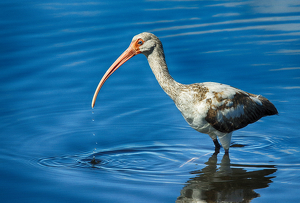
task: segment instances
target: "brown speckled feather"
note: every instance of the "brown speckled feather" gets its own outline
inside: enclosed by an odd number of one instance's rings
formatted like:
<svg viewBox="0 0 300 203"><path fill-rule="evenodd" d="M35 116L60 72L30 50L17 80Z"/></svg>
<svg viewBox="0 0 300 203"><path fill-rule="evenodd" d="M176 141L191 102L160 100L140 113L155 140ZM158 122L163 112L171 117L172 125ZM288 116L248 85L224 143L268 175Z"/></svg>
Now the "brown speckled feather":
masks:
<svg viewBox="0 0 300 203"><path fill-rule="evenodd" d="M226 100L223 105L216 108L210 107L205 119L209 123L217 130L224 133L228 133L246 126L257 121L262 117L271 115L278 114L277 110L273 104L269 100L262 96L258 96L250 93L239 92L231 99L224 99ZM239 105L243 107L244 113L239 116L232 118L228 118L225 116L224 109L235 108ZM251 99L250 96L259 99L263 105L261 105ZM233 103L230 107L226 106L229 101ZM221 113L223 115L217 115Z"/></svg>

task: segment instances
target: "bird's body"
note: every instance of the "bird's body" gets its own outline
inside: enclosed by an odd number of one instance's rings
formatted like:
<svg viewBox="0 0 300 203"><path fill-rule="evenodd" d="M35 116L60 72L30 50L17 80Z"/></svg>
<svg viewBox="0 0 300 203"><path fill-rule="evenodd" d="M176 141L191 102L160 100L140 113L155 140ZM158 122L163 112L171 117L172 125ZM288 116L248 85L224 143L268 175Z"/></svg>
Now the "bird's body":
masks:
<svg viewBox="0 0 300 203"><path fill-rule="evenodd" d="M104 75L97 88L93 98L92 107L94 106L97 95L103 84L110 75L125 62L135 55L142 53L147 57L150 66L158 82L162 88L171 98L189 125L196 130L202 133L208 134L213 140L217 151L220 147L217 139L218 137L227 154L230 146L231 136L233 131L244 127L251 123L255 122L264 116L273 115L278 113L274 105L268 100L261 96L248 93L228 85L212 82L198 83L186 85L176 82L169 73L166 63L162 45L159 39L154 35L150 33L141 33L133 38L132 42L129 47L115 62Z"/></svg>

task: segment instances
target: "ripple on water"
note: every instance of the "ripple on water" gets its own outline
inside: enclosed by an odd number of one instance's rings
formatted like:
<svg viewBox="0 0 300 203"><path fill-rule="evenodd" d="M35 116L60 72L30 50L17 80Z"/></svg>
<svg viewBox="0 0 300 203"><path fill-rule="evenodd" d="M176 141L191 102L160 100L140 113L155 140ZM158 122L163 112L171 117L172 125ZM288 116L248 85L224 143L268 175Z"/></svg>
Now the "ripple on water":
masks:
<svg viewBox="0 0 300 203"><path fill-rule="evenodd" d="M245 150L250 150L266 148L270 147L276 143L276 142L271 136L267 135L260 134L252 132L242 131L238 131L240 132L235 132L233 135L231 148L238 147L245 147Z"/></svg>
<svg viewBox="0 0 300 203"><path fill-rule="evenodd" d="M143 178L148 177L182 174L182 170L187 170L180 166L196 153L201 154L205 153L195 150L190 150L188 146L174 145L158 145L154 143L153 145L135 146L120 146L117 148L112 148L101 151L83 154L81 155L71 155L56 157L43 158L38 160L38 164L43 166L50 167L77 168L89 168L109 171L110 172L114 172L122 176L129 176L138 180L140 174ZM150 181L155 181L152 177Z"/></svg>
<svg viewBox="0 0 300 203"><path fill-rule="evenodd" d="M117 147L99 150L99 151L90 152L77 155L67 155L59 157L55 157L43 158L38 161L39 165L50 167L61 167L84 168L92 168L101 169L118 172L133 173L140 172L138 173L159 174L171 174L178 173L180 168L189 160L193 159L196 160L203 156L213 153L213 144L209 142L211 146L209 151L196 144L192 145L185 144L183 145L175 144L171 145L153 142L153 144L144 143L143 145L139 144L122 145ZM232 149L233 157L239 156L233 151L250 152L254 152L259 151L263 152L274 145L275 141L268 136L264 135L249 133L244 133L244 135L239 135L233 138Z"/></svg>

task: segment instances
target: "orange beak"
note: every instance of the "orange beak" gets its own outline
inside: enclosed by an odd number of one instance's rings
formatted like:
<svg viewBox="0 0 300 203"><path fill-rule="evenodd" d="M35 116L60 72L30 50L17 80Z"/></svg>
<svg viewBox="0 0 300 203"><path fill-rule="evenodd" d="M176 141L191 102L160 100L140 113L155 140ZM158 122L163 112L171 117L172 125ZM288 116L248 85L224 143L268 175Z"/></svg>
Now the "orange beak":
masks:
<svg viewBox="0 0 300 203"><path fill-rule="evenodd" d="M130 44L130 45L119 57L111 66L106 72L100 81L98 85L94 94L91 106L94 107L96 100L98 94L101 88L107 79L122 65L131 58L136 55L140 53L139 47L138 40L135 41Z"/></svg>

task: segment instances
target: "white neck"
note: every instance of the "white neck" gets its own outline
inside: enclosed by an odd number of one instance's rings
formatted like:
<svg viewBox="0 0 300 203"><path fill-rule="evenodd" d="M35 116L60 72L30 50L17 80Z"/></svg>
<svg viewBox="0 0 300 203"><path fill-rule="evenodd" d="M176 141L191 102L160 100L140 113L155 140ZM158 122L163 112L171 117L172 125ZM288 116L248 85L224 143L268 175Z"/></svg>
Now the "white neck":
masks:
<svg viewBox="0 0 300 203"><path fill-rule="evenodd" d="M179 87L179 83L175 81L169 73L166 63L165 58L162 47L158 46L156 46L152 52L148 55L146 55L149 64L158 82L162 88L173 100L176 98Z"/></svg>

